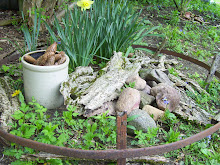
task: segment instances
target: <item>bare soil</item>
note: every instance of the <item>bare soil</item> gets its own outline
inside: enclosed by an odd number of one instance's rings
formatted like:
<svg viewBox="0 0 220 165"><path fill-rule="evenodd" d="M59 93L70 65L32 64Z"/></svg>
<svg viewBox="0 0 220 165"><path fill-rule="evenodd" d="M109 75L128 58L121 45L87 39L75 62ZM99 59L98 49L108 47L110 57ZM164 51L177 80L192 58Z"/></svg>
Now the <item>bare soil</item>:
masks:
<svg viewBox="0 0 220 165"><path fill-rule="evenodd" d="M6 26L0 26L0 60L5 59L3 58L9 57L13 54L16 54L17 56L21 56L14 46L8 41L17 42L21 44L25 41L24 40L23 34L19 29L21 24L15 22L11 24ZM159 18L159 14L166 14L171 12L172 8L160 8L161 13L158 13L158 10L152 10L151 12L144 10L142 14L144 16L148 19L155 25L162 24L166 24L166 20L160 17ZM190 62L184 60L180 60L180 63L184 64L184 67L187 67L188 69L184 71L191 73L195 73L195 71L200 74L203 75L207 75L208 71L203 68L196 65ZM5 10L6 11L0 10L0 21L15 18L20 18L22 17L18 15L17 11ZM3 155L3 142L2 144L0 140L0 165L6 165L10 163L11 162L10 158ZM194 11L195 13L201 16L212 25L215 26L220 24L220 18L212 20L213 19L207 18L206 17L206 13L199 13L196 11ZM161 43L160 39L145 38L145 42L146 42L150 45L148 46L156 47ZM181 20L180 26L184 26L186 22L182 21ZM211 57L208 62L210 65L213 59ZM198 27L203 28L203 25L199 24L198 23ZM166 57L169 58L176 58L174 57ZM203 46L199 48L203 49ZM178 58L175 59L179 60ZM207 13L210 14L212 13Z"/></svg>

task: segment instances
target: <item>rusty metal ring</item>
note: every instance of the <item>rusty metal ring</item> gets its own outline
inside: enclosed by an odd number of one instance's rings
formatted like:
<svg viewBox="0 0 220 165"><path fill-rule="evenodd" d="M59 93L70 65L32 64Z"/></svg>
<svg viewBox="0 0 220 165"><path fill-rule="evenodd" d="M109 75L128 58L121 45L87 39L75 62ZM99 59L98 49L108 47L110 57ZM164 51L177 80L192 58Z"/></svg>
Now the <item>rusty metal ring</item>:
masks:
<svg viewBox="0 0 220 165"><path fill-rule="evenodd" d="M18 144L22 146L31 148L36 150L54 154L77 158L94 159L108 159L112 160L122 158L140 157L141 156L160 154L181 148L192 143L197 141L210 135L219 129L220 129L220 121L219 123L215 125L210 128L190 137L183 140L168 144L150 147L142 148L131 149L111 150L89 150L73 149L64 147L60 147L52 145L42 143L27 139L22 138L11 134L6 132L1 129L0 130L0 136L4 138L4 139Z"/></svg>
<svg viewBox="0 0 220 165"><path fill-rule="evenodd" d="M178 57L191 62L200 66L204 68L209 71L211 67L208 65L200 61L189 56L185 56L184 54L179 53L164 49L159 52L162 53L173 56ZM158 50L157 48L149 47L150 46L136 45L132 45L133 48L144 48L154 51L154 52ZM217 70L215 73L215 75L219 78L220 78L220 74Z"/></svg>
<svg viewBox="0 0 220 165"><path fill-rule="evenodd" d="M60 147L52 145L42 143L34 141L29 139L25 139L11 134L6 132L1 129L0 130L0 137L1 137L8 141L16 143L23 146L31 148L36 150L54 154L77 158L94 159L112 159L110 160L124 158L139 157L149 155L161 154L167 152L178 149L197 141L200 140L217 131L220 129L220 121L219 123L215 125L210 128L190 137L183 140L168 144L150 147L142 148L131 149L111 150L89 150L73 149L64 147ZM206 64L202 62L186 56L182 54L166 50L162 50L161 53L162 53L182 58L203 67L207 70L211 68ZM155 51L158 50L155 48L137 45L133 45L133 48L142 47ZM11 61L6 59L2 61L0 61L0 64L4 63ZM219 78L220 78L220 73L216 71L215 75ZM15 58L12 59L15 60Z"/></svg>

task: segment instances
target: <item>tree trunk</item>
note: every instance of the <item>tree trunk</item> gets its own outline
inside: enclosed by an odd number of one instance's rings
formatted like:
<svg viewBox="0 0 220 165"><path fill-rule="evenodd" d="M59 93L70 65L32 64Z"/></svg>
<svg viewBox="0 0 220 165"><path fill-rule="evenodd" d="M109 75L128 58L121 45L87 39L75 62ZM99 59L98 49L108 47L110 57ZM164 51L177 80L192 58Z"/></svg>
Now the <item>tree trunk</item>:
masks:
<svg viewBox="0 0 220 165"><path fill-rule="evenodd" d="M33 13L35 6L38 12L41 8L42 13L41 13L46 22L52 23L49 20L51 19L55 12L55 9L56 5L60 5L61 5L64 0L23 0L23 5L22 9L26 20L27 18L28 22L28 26L31 27L33 26L34 18L34 11ZM44 26L42 26L40 27L44 29ZM57 7L59 10L59 6Z"/></svg>

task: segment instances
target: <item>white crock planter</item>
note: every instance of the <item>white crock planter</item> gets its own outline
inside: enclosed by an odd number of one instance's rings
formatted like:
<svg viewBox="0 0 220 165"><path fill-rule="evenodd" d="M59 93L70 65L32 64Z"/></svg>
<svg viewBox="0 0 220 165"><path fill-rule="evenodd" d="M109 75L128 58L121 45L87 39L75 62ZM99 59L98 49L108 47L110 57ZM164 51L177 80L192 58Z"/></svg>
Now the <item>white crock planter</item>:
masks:
<svg viewBox="0 0 220 165"><path fill-rule="evenodd" d="M39 66L31 64L27 62L22 58L27 55L32 55L34 58L34 55L38 55L38 56L42 55L46 51L44 50L37 50L39 51L35 51L25 54L21 59L21 60L23 67L24 90L26 102L28 102L32 101L32 96L36 99L38 103L44 106L49 109L52 109L57 108L64 104L64 99L59 90L60 88L61 83L68 77L68 69L69 59L67 55L66 54L66 59L65 63L59 65L47 66Z"/></svg>

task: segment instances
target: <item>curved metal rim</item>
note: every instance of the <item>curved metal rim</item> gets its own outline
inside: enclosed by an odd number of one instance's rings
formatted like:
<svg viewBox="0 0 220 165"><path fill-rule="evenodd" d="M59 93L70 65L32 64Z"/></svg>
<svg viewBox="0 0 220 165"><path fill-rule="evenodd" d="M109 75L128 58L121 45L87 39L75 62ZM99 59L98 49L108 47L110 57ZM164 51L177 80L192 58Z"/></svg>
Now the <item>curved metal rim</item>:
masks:
<svg viewBox="0 0 220 165"><path fill-rule="evenodd" d="M25 147L28 147L36 150L54 154L77 158L94 159L114 159L125 158L138 157L142 156L160 154L181 148L208 136L220 129L220 121L219 123L215 125L210 128L203 131L197 134L183 140L168 144L161 145L157 146L142 148L131 149L113 150L89 150L73 149L65 147L60 147L52 145L42 143L34 141L29 139L25 139L11 134L4 131L0 129L0 136L4 138L6 140L16 143Z"/></svg>
<svg viewBox="0 0 220 165"><path fill-rule="evenodd" d="M183 140L168 144L150 147L142 148L131 149L113 150L89 150L73 149L65 147L60 147L52 145L42 143L34 141L29 139L25 139L11 134L6 132L1 129L0 130L0 136L4 138L5 140L19 144L23 146L31 148L39 151L43 151L49 153L60 155L77 158L94 159L115 159L126 158L139 157L149 155L153 155L160 154L181 148L199 140L200 140L212 134L220 129L220 121L219 123L215 125L210 128L190 137ZM210 66L202 62L182 54L166 50L162 50L161 53L178 57L194 63L208 70L210 69ZM154 51L158 50L155 48L138 45L132 45L133 48L146 48ZM215 75L219 78L220 78L220 73L215 71ZM7 62L7 60L2 61L4 62L0 61L0 63Z"/></svg>
<svg viewBox="0 0 220 165"><path fill-rule="evenodd" d="M204 68L209 71L211 67L208 65L200 61L189 56L185 56L184 54L179 53L164 49L163 48L160 52L160 53L164 53L164 54L173 56L178 57L191 62ZM154 52L157 51L157 48L149 47L150 46L136 45L132 45L133 48L144 48L154 51ZM219 78L220 78L220 74L217 70L215 73L215 75Z"/></svg>

